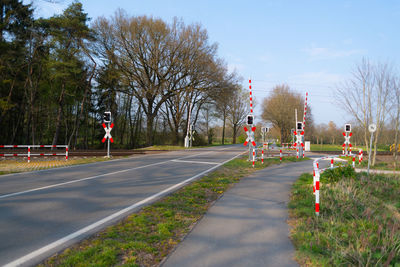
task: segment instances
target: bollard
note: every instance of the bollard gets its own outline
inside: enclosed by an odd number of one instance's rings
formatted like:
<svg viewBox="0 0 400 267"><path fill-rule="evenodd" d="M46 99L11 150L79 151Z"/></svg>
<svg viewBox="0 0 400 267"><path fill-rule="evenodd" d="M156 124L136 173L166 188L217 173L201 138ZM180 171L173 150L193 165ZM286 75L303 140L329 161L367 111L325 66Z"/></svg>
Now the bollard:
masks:
<svg viewBox="0 0 400 267"><path fill-rule="evenodd" d="M360 165L363 159L363 150L361 149L359 153L359 165Z"/></svg>
<svg viewBox="0 0 400 267"><path fill-rule="evenodd" d="M280 163L282 163L282 149L280 149Z"/></svg>
<svg viewBox="0 0 400 267"><path fill-rule="evenodd" d="M313 170L313 194L315 194L315 170Z"/></svg>
<svg viewBox="0 0 400 267"><path fill-rule="evenodd" d="M316 173L315 190L315 212L318 217L319 215L320 208L319 197L320 181L319 182L320 175L318 169Z"/></svg>
<svg viewBox="0 0 400 267"><path fill-rule="evenodd" d="M255 163L255 150L253 147L253 159L252 166L254 169Z"/></svg>
<svg viewBox="0 0 400 267"><path fill-rule="evenodd" d="M331 162L331 168L335 167L334 166L334 159L332 157Z"/></svg>
<svg viewBox="0 0 400 267"><path fill-rule="evenodd" d="M352 166L354 170L355 168L355 156L353 156L352 162Z"/></svg>
<svg viewBox="0 0 400 267"><path fill-rule="evenodd" d="M28 163L30 163L30 157L31 155L30 156L31 152L30 154L31 150L29 145L28 147Z"/></svg>
<svg viewBox="0 0 400 267"><path fill-rule="evenodd" d="M66 146L66 162L68 159L68 146Z"/></svg>
<svg viewBox="0 0 400 267"><path fill-rule="evenodd" d="M261 161L263 165L264 157L264 148L262 148L262 156Z"/></svg>

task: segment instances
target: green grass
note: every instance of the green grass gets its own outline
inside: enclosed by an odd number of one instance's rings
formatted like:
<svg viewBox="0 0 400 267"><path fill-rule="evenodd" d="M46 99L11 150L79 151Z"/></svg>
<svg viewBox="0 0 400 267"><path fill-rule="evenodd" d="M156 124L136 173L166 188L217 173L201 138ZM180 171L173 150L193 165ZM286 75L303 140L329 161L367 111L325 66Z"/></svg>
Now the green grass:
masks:
<svg viewBox="0 0 400 267"><path fill-rule="evenodd" d="M343 148L342 145L343 144L338 145L326 144L311 144L310 147L311 151L339 151L341 152ZM389 146L385 145L378 145L377 151L389 151ZM354 151L356 147L357 149L355 150L361 149L364 151L366 151L367 150L365 146L361 145L358 145L354 147L353 148Z"/></svg>
<svg viewBox="0 0 400 267"><path fill-rule="evenodd" d="M327 171L321 177L320 202L320 216L316 216L314 210L314 196L312 192L312 182L313 178L311 174L302 174L292 187L291 200L289 204L290 214L290 223L293 227L291 237L296 248L296 258L302 266L400 266L400 178L392 176L372 175L368 178L361 174L356 174L350 166Z"/></svg>
<svg viewBox="0 0 400 267"><path fill-rule="evenodd" d="M273 164L279 164L279 159L266 159L263 166L258 161L253 169L251 163L242 158L230 161L220 168L206 176L190 184L149 206L145 207L138 212L129 216L121 222L70 248L61 253L46 260L42 266L157 266L173 249L193 227L196 222L204 215L207 210L225 191L242 178L257 170ZM294 158L283 158L283 162L289 162L298 161Z"/></svg>

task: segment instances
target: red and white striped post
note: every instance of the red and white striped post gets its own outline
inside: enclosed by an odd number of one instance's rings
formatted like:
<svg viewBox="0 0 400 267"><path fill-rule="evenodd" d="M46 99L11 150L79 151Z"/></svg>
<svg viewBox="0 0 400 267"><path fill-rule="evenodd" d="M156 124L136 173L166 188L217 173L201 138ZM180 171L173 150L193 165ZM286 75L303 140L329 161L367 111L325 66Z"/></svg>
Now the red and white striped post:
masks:
<svg viewBox="0 0 400 267"><path fill-rule="evenodd" d="M313 194L315 194L315 169L314 167L313 174Z"/></svg>
<svg viewBox="0 0 400 267"><path fill-rule="evenodd" d="M319 196L320 184L320 174L318 169L317 169L315 177L315 212L317 216L319 216L320 206Z"/></svg>
<svg viewBox="0 0 400 267"><path fill-rule="evenodd" d="M355 156L353 156L352 161L352 166L354 170L355 168Z"/></svg>
<svg viewBox="0 0 400 267"><path fill-rule="evenodd" d="M255 163L255 150L253 147L253 159L252 166L254 169Z"/></svg>
<svg viewBox="0 0 400 267"><path fill-rule="evenodd" d="M282 149L280 149L280 163L282 163Z"/></svg>
<svg viewBox="0 0 400 267"><path fill-rule="evenodd" d="M67 161L68 159L68 146L66 146L66 153L65 151L66 155L65 157Z"/></svg>
<svg viewBox="0 0 400 267"><path fill-rule="evenodd" d="M334 159L332 157L331 161L331 165L330 168L333 168L334 166Z"/></svg>
<svg viewBox="0 0 400 267"><path fill-rule="evenodd" d="M363 150L361 149L359 153L359 163L358 161L359 165L360 165L363 159Z"/></svg>
<svg viewBox="0 0 400 267"><path fill-rule="evenodd" d="M303 154L302 157L305 158L305 149L304 145L305 139L304 132L305 134L306 119L307 109L308 93L309 92L306 92L305 97L304 107L303 120L303 130L301 134L302 134L302 147L303 145L302 150Z"/></svg>
<svg viewBox="0 0 400 267"><path fill-rule="evenodd" d="M307 108L308 92L306 92L304 107L303 124L303 131L305 130L306 120Z"/></svg>
<svg viewBox="0 0 400 267"><path fill-rule="evenodd" d="M31 151L30 146L28 146L28 163L30 163L30 157Z"/></svg>
<svg viewBox="0 0 400 267"><path fill-rule="evenodd" d="M264 148L263 146L262 150L261 161L263 165L264 157Z"/></svg>
<svg viewBox="0 0 400 267"><path fill-rule="evenodd" d="M250 103L250 113L253 113L253 108L252 99L253 101L252 92L251 79L249 79L249 87Z"/></svg>

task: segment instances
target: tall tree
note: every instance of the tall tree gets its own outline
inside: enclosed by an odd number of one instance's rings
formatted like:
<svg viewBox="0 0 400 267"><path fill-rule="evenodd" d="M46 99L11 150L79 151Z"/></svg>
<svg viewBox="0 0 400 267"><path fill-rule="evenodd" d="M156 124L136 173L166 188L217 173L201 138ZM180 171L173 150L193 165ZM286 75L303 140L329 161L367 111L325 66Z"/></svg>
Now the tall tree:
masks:
<svg viewBox="0 0 400 267"><path fill-rule="evenodd" d="M283 84L274 87L272 92L270 96L265 98L263 102L263 109L262 116L263 120L271 122L280 130L281 142L290 142L290 133L291 129L295 127L295 109L297 109L299 113L303 110L304 104L304 98L298 93L292 91L288 85ZM312 123L311 107L307 106L306 122L307 120L306 127L311 127ZM300 118L299 121L303 121Z"/></svg>
<svg viewBox="0 0 400 267"><path fill-rule="evenodd" d="M106 58L116 64L123 80L129 87L129 93L134 95L147 117L147 132L146 139L148 145L153 144L154 130L154 121L159 111L169 99L181 91L196 87L198 82L202 80L198 76L204 77L204 60L213 62L216 49L216 45L209 45L207 33L198 25L185 26L182 22L176 20L169 25L160 19L149 18L145 16L137 17L130 17L120 10L111 21L101 17L96 21L94 26L101 44L99 48L101 54Z"/></svg>
<svg viewBox="0 0 400 267"><path fill-rule="evenodd" d="M54 70L51 76L53 86L53 90L58 92L57 103L58 104L55 130L52 144L55 145L58 141L63 120L64 109L66 104L70 107L74 105L75 122L70 122L73 126L71 137L67 141L67 131L65 135L66 142L70 142L79 124L77 120L80 120L79 114L79 105L73 100L78 99L82 99L83 103L80 107L83 110L90 86L87 81L88 72L85 68L85 63L82 59L83 55L89 56L84 40L92 39L91 31L87 25L88 19L87 14L83 12L82 4L78 2L74 2L60 15L52 17L48 20L50 33L52 37L51 44L51 54L48 66L50 69ZM92 70L89 80L94 76Z"/></svg>

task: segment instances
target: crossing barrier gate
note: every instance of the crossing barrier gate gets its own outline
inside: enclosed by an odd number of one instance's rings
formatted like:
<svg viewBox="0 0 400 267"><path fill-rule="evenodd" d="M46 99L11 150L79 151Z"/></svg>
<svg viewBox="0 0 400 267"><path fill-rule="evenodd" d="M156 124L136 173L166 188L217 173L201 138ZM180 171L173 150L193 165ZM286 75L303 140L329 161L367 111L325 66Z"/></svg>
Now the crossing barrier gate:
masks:
<svg viewBox="0 0 400 267"><path fill-rule="evenodd" d="M68 160L68 145L0 145L0 148L9 148L13 149L18 148L25 148L27 149L27 153L0 153L0 157L16 157L20 156L27 157L29 163L31 159L31 156L65 156L65 159ZM65 153L32 153L31 149L33 149L34 148L65 148Z"/></svg>

